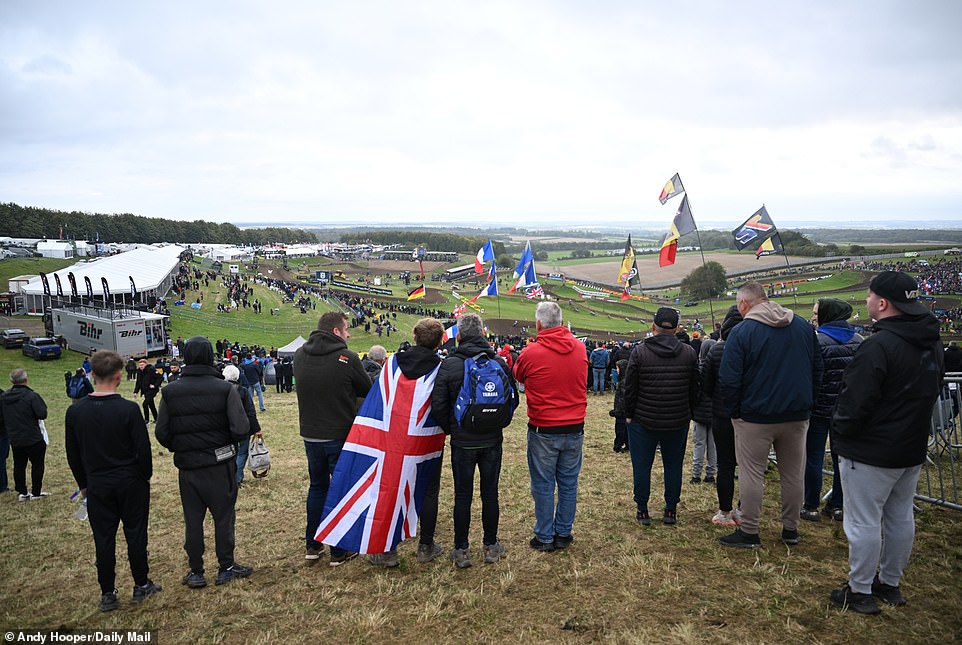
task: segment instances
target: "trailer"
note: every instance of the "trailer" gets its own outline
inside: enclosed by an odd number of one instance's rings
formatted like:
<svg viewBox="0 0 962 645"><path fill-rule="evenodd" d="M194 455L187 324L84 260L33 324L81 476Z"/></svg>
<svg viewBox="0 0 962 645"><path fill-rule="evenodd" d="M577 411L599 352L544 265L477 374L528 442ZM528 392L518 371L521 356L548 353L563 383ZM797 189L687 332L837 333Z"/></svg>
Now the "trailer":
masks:
<svg viewBox="0 0 962 645"><path fill-rule="evenodd" d="M62 337L68 348L88 355L97 350L112 350L125 357L142 357L166 353L167 338L165 320L168 316L128 309L115 309L77 305L52 309L50 313L54 333Z"/></svg>

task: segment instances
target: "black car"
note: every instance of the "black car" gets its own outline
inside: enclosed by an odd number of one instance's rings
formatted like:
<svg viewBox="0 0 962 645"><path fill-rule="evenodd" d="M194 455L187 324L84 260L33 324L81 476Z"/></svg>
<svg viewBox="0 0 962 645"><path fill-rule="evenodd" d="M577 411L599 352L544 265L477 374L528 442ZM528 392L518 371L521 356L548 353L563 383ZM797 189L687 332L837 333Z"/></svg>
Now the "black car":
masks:
<svg viewBox="0 0 962 645"><path fill-rule="evenodd" d="M2 340L3 346L8 349L11 348L22 347L29 337L25 332L20 329L11 328L0 331L0 340Z"/></svg>

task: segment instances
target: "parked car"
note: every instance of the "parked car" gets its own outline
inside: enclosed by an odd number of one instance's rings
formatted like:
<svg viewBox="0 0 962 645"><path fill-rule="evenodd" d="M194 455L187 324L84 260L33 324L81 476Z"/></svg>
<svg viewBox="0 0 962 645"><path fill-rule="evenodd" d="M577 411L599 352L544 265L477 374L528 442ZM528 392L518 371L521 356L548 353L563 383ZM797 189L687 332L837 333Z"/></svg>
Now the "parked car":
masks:
<svg viewBox="0 0 962 645"><path fill-rule="evenodd" d="M700 303L696 300L689 300L683 305L687 307L698 306L699 304Z"/></svg>
<svg viewBox="0 0 962 645"><path fill-rule="evenodd" d="M0 337L5 348L22 347L29 337L25 332L20 329L12 328L10 329L6 329L0 332Z"/></svg>
<svg viewBox="0 0 962 645"><path fill-rule="evenodd" d="M61 348L59 344L55 339L42 337L31 339L23 345L22 351L24 356L31 357L38 361L48 359L59 359L61 356Z"/></svg>

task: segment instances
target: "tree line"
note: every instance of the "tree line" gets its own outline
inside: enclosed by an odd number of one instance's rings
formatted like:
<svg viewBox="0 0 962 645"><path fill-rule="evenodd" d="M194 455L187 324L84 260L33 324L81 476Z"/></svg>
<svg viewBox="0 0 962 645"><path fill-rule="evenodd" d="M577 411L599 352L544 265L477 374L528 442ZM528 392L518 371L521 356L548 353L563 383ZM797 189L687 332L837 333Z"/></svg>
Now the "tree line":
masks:
<svg viewBox="0 0 962 645"><path fill-rule="evenodd" d="M130 214L104 214L73 211L69 212L35 207L26 207L11 203L0 203L0 221L4 221L3 234L12 237L80 240L125 243L154 243L165 242L258 245L273 243L315 243L315 235L300 229L274 227L242 229L231 223L215 223L202 220L184 221L147 217Z"/></svg>
<svg viewBox="0 0 962 645"><path fill-rule="evenodd" d="M488 241L487 237L470 236L447 233L438 233L423 231L373 230L370 231L343 233L339 241L350 244L367 243L378 245L400 244L405 247L414 248L422 246L431 251L461 252L475 254ZM492 240L492 245L496 255L504 254L504 246L503 242Z"/></svg>

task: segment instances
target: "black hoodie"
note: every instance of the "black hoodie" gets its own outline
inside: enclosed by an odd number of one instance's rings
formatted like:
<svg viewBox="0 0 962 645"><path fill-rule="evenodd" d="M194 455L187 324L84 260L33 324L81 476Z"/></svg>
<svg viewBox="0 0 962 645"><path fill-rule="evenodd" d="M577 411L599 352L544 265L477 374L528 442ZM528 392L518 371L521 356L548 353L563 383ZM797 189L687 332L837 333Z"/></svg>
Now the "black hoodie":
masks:
<svg viewBox="0 0 962 645"><path fill-rule="evenodd" d="M938 320L932 315L927 313L915 316L903 315L881 319L874 325L875 333L862 342L845 372L832 420L831 440L839 455L860 463L887 468L907 468L924 463L934 404L941 390L944 374L944 357L940 341Z"/></svg>
<svg viewBox="0 0 962 645"><path fill-rule="evenodd" d="M682 342L672 333L660 333L647 339L632 351L625 374L624 406L627 417L640 423L645 429L653 431L673 431L687 429L699 397L698 357L691 346Z"/></svg>
<svg viewBox="0 0 962 645"><path fill-rule="evenodd" d="M5 428L6 434L12 447L18 448L31 446L44 440L39 427L39 420L46 419L47 415L47 407L42 397L26 385L15 385L0 396L0 427Z"/></svg>
<svg viewBox="0 0 962 645"><path fill-rule="evenodd" d="M358 409L358 399L364 397L371 388L371 381L364 369L357 354L349 350L344 340L329 331L314 330L304 344L295 352L293 370L297 387L300 433L307 440L342 441L346 439Z"/></svg>

